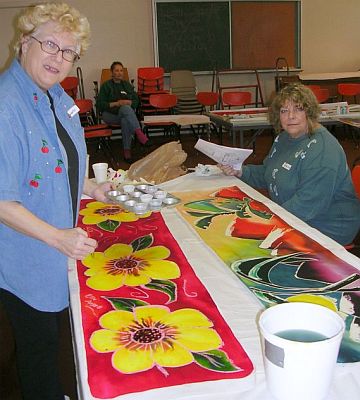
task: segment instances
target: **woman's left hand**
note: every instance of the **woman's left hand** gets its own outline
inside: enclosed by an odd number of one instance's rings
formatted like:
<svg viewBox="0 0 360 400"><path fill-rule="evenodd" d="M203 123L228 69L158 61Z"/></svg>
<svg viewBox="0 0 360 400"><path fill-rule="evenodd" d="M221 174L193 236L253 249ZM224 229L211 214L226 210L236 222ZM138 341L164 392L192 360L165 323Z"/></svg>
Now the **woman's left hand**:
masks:
<svg viewBox="0 0 360 400"><path fill-rule="evenodd" d="M97 184L96 185L96 186L92 192L91 197L96 200L102 202L106 202L104 203L111 201L106 197L105 193L113 189L113 186L111 182L103 182L105 183Z"/></svg>
<svg viewBox="0 0 360 400"><path fill-rule="evenodd" d="M85 178L83 190L83 193L88 196L98 201L103 202L110 202L108 198L106 197L105 193L108 191L113 189L113 186L111 182L106 182L99 184L87 178Z"/></svg>

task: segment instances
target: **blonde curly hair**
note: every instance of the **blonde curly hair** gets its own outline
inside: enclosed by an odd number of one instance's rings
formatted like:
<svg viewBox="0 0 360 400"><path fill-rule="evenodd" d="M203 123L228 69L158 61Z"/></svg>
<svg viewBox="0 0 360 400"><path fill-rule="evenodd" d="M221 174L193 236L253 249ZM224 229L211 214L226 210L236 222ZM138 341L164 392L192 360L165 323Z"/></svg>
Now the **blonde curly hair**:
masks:
<svg viewBox="0 0 360 400"><path fill-rule="evenodd" d="M39 27L49 21L55 21L59 26L59 31L71 32L75 37L79 45L79 55L82 55L88 49L90 42L90 26L88 20L85 16L81 15L79 11L65 3L44 3L26 9L24 13L18 19L17 27L20 34L14 46L16 56L19 57L21 53L21 48L22 40L24 36L32 35Z"/></svg>
<svg viewBox="0 0 360 400"><path fill-rule="evenodd" d="M275 97L269 109L269 120L277 134L282 131L280 119L280 110L284 105L288 101L296 105L303 107L304 111L305 111L308 124L308 134L312 134L317 124L321 110L317 100L312 90L304 85L295 83L297 84L290 84L284 87Z"/></svg>

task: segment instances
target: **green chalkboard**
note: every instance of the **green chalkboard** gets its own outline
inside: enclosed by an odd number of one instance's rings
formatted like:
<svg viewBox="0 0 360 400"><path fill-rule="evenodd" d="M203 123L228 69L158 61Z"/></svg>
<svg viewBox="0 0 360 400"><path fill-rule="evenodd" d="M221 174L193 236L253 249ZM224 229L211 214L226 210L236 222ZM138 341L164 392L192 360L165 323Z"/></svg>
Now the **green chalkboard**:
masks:
<svg viewBox="0 0 360 400"><path fill-rule="evenodd" d="M197 71L210 71L216 69L225 69L230 68L230 36L229 3L216 1L196 1L192 2L156 2L158 65L163 67L166 72L182 69Z"/></svg>

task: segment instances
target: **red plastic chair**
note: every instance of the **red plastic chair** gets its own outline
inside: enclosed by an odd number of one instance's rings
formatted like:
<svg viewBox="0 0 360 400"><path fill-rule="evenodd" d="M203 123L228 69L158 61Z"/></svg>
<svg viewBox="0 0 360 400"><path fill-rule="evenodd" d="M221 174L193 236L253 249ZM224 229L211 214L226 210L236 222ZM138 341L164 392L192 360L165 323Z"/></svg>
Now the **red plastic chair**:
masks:
<svg viewBox="0 0 360 400"><path fill-rule="evenodd" d="M321 86L319 85L307 85L305 86L312 90L315 89L316 90L317 89L321 89Z"/></svg>
<svg viewBox="0 0 360 400"><path fill-rule="evenodd" d="M211 92L202 91L204 92L198 92L196 96L197 97L197 101L201 104L203 108L203 113L208 107L210 111L211 110L216 106L219 100L219 94L216 92L209 91Z"/></svg>
<svg viewBox="0 0 360 400"><path fill-rule="evenodd" d="M156 94L151 94L149 98L149 104L154 108L156 115L169 115L174 114L174 108L177 103L177 97L175 94L163 93L158 93ZM162 121L160 122L144 122L144 133L149 137L149 129L162 129L165 136L173 134L180 140L180 127L175 123L171 121Z"/></svg>
<svg viewBox="0 0 360 400"><path fill-rule="evenodd" d="M213 110L217 105L219 101L219 94L216 92L208 91L204 91L202 92L198 92L196 96L197 100L202 106L202 113ZM212 133L214 133L219 136L220 144L222 144L222 130L218 130L216 125L212 122L210 122L210 128ZM204 134L204 125L202 128L202 134Z"/></svg>
<svg viewBox="0 0 360 400"><path fill-rule="evenodd" d="M223 92L221 98L221 102L223 106L228 106L229 110L232 107L244 107L249 104L251 104L251 92L243 91L245 92L237 91L235 92Z"/></svg>
<svg viewBox="0 0 360 400"><path fill-rule="evenodd" d="M337 85L337 90L340 95L342 100L346 97L353 97L354 99L354 103L357 103L357 97L360 93L360 83L341 83Z"/></svg>
<svg viewBox="0 0 360 400"><path fill-rule="evenodd" d="M154 92L159 91L164 89L164 69L161 67L142 67L137 69L138 89L138 93L140 94L143 92Z"/></svg>
<svg viewBox="0 0 360 400"><path fill-rule="evenodd" d="M317 87L319 88L313 87L309 88L312 90L319 103L324 103L330 98L329 89L325 88Z"/></svg>
<svg viewBox="0 0 360 400"><path fill-rule="evenodd" d="M355 191L360 200L360 165L355 165L352 170L351 174L353 183L354 185Z"/></svg>
<svg viewBox="0 0 360 400"><path fill-rule="evenodd" d="M113 169L118 169L119 166L113 153L110 144L110 139L112 135L112 131L110 127L106 124L100 124L96 123L95 113L93 109L93 104L92 100L88 99L76 99L75 103L79 108L79 114L82 125L84 127L84 131L85 139L87 143L95 142L97 146L97 150L102 150L104 154L108 159L110 164Z"/></svg>
<svg viewBox="0 0 360 400"><path fill-rule="evenodd" d="M68 76L70 77L66 77L60 84L63 88L67 94L75 100L77 97L78 90L79 80L78 78L73 76Z"/></svg>

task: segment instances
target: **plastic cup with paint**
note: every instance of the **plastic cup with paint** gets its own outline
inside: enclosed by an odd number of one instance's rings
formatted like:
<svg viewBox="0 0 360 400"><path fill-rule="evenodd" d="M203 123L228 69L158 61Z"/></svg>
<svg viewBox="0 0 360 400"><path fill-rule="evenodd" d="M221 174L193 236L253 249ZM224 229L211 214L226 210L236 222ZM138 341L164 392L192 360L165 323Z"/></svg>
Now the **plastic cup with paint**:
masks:
<svg viewBox="0 0 360 400"><path fill-rule="evenodd" d="M131 193L131 196L134 198L139 198L141 196L142 192L135 190Z"/></svg>
<svg viewBox="0 0 360 400"><path fill-rule="evenodd" d="M151 199L149 203L150 209L155 211L156 210L160 210L162 204L162 200L157 198L152 198L154 199Z"/></svg>
<svg viewBox="0 0 360 400"><path fill-rule="evenodd" d="M146 203L150 202L153 197L153 196L154 195L150 194L146 193L148 194L142 194L140 197L141 202Z"/></svg>
<svg viewBox="0 0 360 400"><path fill-rule="evenodd" d="M166 191L159 190L154 193L154 197L157 199L159 199L163 200L165 197L166 199L167 193Z"/></svg>
<svg viewBox="0 0 360 400"><path fill-rule="evenodd" d="M135 200L126 200L124 203L125 208L128 210L133 210L134 206L135 206L136 202Z"/></svg>
<svg viewBox="0 0 360 400"><path fill-rule="evenodd" d="M154 194L158 189L158 187L156 186L148 185L146 189L145 188L146 192L146 193L150 194Z"/></svg>
<svg viewBox="0 0 360 400"><path fill-rule="evenodd" d="M136 203L135 203L133 208L136 215L137 214L143 214L147 211L148 207L148 203L138 202Z"/></svg>
<svg viewBox="0 0 360 400"><path fill-rule="evenodd" d="M123 190L125 193L132 194L130 193L134 192L135 188L135 186L131 184L127 184L123 186Z"/></svg>
<svg viewBox="0 0 360 400"><path fill-rule="evenodd" d="M265 371L268 389L277 400L324 400L329 391L345 326L343 319L333 310L316 304L299 302L281 304L270 307L261 314L259 322Z"/></svg>
<svg viewBox="0 0 360 400"><path fill-rule="evenodd" d="M96 164L92 164L92 167L94 172L96 183L98 183L99 184L107 181L107 177L108 165L107 163L94 163Z"/></svg>

